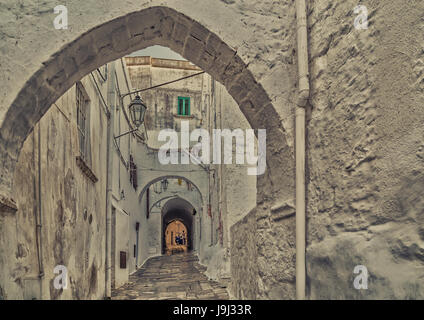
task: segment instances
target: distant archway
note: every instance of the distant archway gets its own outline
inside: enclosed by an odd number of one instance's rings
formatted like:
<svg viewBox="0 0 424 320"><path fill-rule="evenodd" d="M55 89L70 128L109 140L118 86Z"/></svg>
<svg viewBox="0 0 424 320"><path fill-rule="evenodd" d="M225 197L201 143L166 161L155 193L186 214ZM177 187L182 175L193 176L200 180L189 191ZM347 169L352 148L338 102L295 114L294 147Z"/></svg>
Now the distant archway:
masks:
<svg viewBox="0 0 424 320"><path fill-rule="evenodd" d="M184 225L186 232L186 239L187 251L193 250L194 232L194 221L193 217L195 213L193 205L187 201L183 199L179 198L175 198L167 201L162 210L162 254L167 254L167 236L166 231L168 227L172 222L177 221Z"/></svg>
<svg viewBox="0 0 424 320"><path fill-rule="evenodd" d="M193 181L186 177L177 175L164 175L153 179L146 184L144 186L140 191L139 194L139 201L142 201L142 199L148 188L154 184L165 179L180 179L191 184L195 190L199 193L201 199L201 203L203 206L203 199L204 195L202 193L200 189Z"/></svg>
<svg viewBox="0 0 424 320"><path fill-rule="evenodd" d="M164 238L165 236L165 253L169 255L182 252L188 252L188 233L187 228L184 223L184 222L179 219L175 219L168 223L165 229Z"/></svg>

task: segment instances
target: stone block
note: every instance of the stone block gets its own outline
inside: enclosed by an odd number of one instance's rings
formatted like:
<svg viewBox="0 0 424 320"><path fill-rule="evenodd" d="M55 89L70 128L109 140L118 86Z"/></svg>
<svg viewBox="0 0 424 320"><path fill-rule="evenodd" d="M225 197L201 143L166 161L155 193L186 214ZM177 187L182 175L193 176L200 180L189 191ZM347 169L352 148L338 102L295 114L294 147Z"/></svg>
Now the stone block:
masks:
<svg viewBox="0 0 424 320"><path fill-rule="evenodd" d="M111 36L115 31L120 29L127 24L127 17L120 17L122 18L115 19L110 21L95 28L90 31L91 36L98 51L102 48L111 44Z"/></svg>
<svg viewBox="0 0 424 320"><path fill-rule="evenodd" d="M222 83L223 83L223 74L226 68L236 54L236 51L232 49L227 45L225 43L221 43L218 50L217 55L215 60L214 69L216 73L220 74L220 78Z"/></svg>
<svg viewBox="0 0 424 320"><path fill-rule="evenodd" d="M42 73L40 75L43 81L56 90L62 92L62 89L65 88L68 83L69 76L65 68L73 67L77 70L76 66L72 65L68 66L64 62L64 57L66 53L62 52L59 54L51 57L47 62L43 63L45 67L42 69Z"/></svg>
<svg viewBox="0 0 424 320"><path fill-rule="evenodd" d="M45 83L45 79L44 72L45 72L44 68L41 68L28 80L25 86L26 91L27 89L27 94L35 94L37 93L39 88Z"/></svg>
<svg viewBox="0 0 424 320"><path fill-rule="evenodd" d="M211 55L215 57L217 56L219 51L220 47L225 45L225 43L216 35L212 33L211 32L207 40L205 50Z"/></svg>
<svg viewBox="0 0 424 320"><path fill-rule="evenodd" d="M94 45L93 40L90 34L86 34L79 39L74 45L72 49L76 64L80 70L86 68L96 60L97 52L96 48Z"/></svg>
<svg viewBox="0 0 424 320"><path fill-rule="evenodd" d="M253 77L248 69L244 69L242 73L239 74L233 82L225 84L227 88L229 88L228 92L232 95L236 102L240 103L241 101L245 100L249 93L255 86L256 85Z"/></svg>
<svg viewBox="0 0 424 320"><path fill-rule="evenodd" d="M117 52L124 52L128 50L129 46L129 34L127 29L125 26L121 26L121 27L113 31L112 36L111 34L112 41L112 45L113 49Z"/></svg>
<svg viewBox="0 0 424 320"><path fill-rule="evenodd" d="M234 55L230 62L225 69L223 73L222 77L224 84L224 85L232 82L235 78L237 76L242 73L242 72L246 66L244 62L242 60L238 55Z"/></svg>
<svg viewBox="0 0 424 320"><path fill-rule="evenodd" d="M190 33L191 36L195 38L199 41L203 42L205 45L210 34L209 30L202 25L195 21L194 21L191 26Z"/></svg>
<svg viewBox="0 0 424 320"><path fill-rule="evenodd" d="M127 21L128 29L132 38L136 36L144 33L145 29L149 29L153 27L153 29L157 29L160 24L160 21L164 16L163 12L154 8L131 14L127 17Z"/></svg>
<svg viewBox="0 0 424 320"><path fill-rule="evenodd" d="M174 29L172 35L173 43L174 43L176 47L180 48L179 51L182 52L187 37L189 32L189 28L187 25L177 21L174 26Z"/></svg>
<svg viewBox="0 0 424 320"><path fill-rule="evenodd" d="M204 51L204 44L196 38L189 36L186 41L184 48L183 54L185 58L189 60L193 63L197 65L198 65L200 60L200 56Z"/></svg>
<svg viewBox="0 0 424 320"><path fill-rule="evenodd" d="M175 22L171 17L167 16L161 20L160 26L161 34L162 38L169 40L171 39L172 33L174 28Z"/></svg>
<svg viewBox="0 0 424 320"><path fill-rule="evenodd" d="M215 58L215 56L211 55L208 51L204 50L201 54L199 58L198 66L207 71L211 68L214 62Z"/></svg>
<svg viewBox="0 0 424 320"><path fill-rule="evenodd" d="M271 103L271 100L265 91L260 84L256 84L249 95L249 97L251 100L256 109L259 110L270 103Z"/></svg>

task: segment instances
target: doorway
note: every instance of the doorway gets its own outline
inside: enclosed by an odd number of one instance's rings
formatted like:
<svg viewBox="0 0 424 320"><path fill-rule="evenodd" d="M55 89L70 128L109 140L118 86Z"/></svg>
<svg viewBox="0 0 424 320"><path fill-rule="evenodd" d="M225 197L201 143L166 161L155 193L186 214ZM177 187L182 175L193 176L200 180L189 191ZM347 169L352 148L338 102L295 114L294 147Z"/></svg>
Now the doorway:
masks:
<svg viewBox="0 0 424 320"><path fill-rule="evenodd" d="M182 221L178 220L172 220L167 226L165 232L165 254L169 255L177 253L186 252L188 251L188 237L187 228Z"/></svg>

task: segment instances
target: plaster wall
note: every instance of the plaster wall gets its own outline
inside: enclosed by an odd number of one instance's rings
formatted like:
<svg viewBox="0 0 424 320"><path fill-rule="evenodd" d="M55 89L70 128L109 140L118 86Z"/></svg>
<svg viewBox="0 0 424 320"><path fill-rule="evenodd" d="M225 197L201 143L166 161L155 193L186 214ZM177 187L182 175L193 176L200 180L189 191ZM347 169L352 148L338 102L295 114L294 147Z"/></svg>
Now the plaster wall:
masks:
<svg viewBox="0 0 424 320"><path fill-rule="evenodd" d="M106 151L107 120L102 104L101 96L91 76L86 76L81 82L90 100L90 132L91 158L89 166L98 179L95 183L89 179L77 165L76 158L79 154L79 140L78 136L75 93L75 85L59 99L37 125L33 133L27 138L17 166L14 191L19 202L18 214L14 217L4 217L10 223L2 223L2 250L11 250L6 261L10 268L1 275L10 287L4 289L8 293L3 298L12 299L98 299L104 295L104 270L105 250L104 243L105 213L106 163L103 159ZM55 289L53 283L55 277L54 268L58 265L66 266L68 271L68 289L64 290ZM39 246L37 251L36 229L37 221L41 222ZM95 74L94 78L99 86L101 94L105 95L105 87L100 85L100 79ZM44 275L40 281L38 275L40 270L38 255L42 258L42 268Z"/></svg>

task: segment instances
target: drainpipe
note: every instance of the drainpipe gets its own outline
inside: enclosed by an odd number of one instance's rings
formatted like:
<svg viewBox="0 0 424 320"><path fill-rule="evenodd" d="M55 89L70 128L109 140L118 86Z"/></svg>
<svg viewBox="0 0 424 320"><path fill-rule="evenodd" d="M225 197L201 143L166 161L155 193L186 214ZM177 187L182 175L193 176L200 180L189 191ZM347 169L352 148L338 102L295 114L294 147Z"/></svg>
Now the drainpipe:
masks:
<svg viewBox="0 0 424 320"><path fill-rule="evenodd" d="M106 234L105 257L105 297L106 299L111 297L111 252L112 236L111 238L112 230L111 220L112 214L112 190L113 168L113 157L114 127L114 123L115 107L114 103L115 99L114 91L115 87L115 76L114 78L115 67L114 63L110 63L112 67L108 68L110 73L107 88L108 91L107 102L110 107L110 111L107 126L107 152L106 159L107 163L106 200Z"/></svg>
<svg viewBox="0 0 424 320"><path fill-rule="evenodd" d="M297 34L298 56L298 82L299 88L296 112L296 138L295 146L296 150L296 298L299 300L305 300L306 282L306 268L305 264L306 246L306 240L305 227L306 223L305 214L305 108L307 104L309 96L308 48L307 47L307 31L306 4L305 0L296 0Z"/></svg>
<svg viewBox="0 0 424 320"><path fill-rule="evenodd" d="M40 299L43 299L43 287L42 289L44 274L43 254L42 231L43 216L42 199L42 182L41 159L41 120L38 124L38 184L38 216L35 220L36 224L36 243L38 256L39 272L38 276L40 281Z"/></svg>

